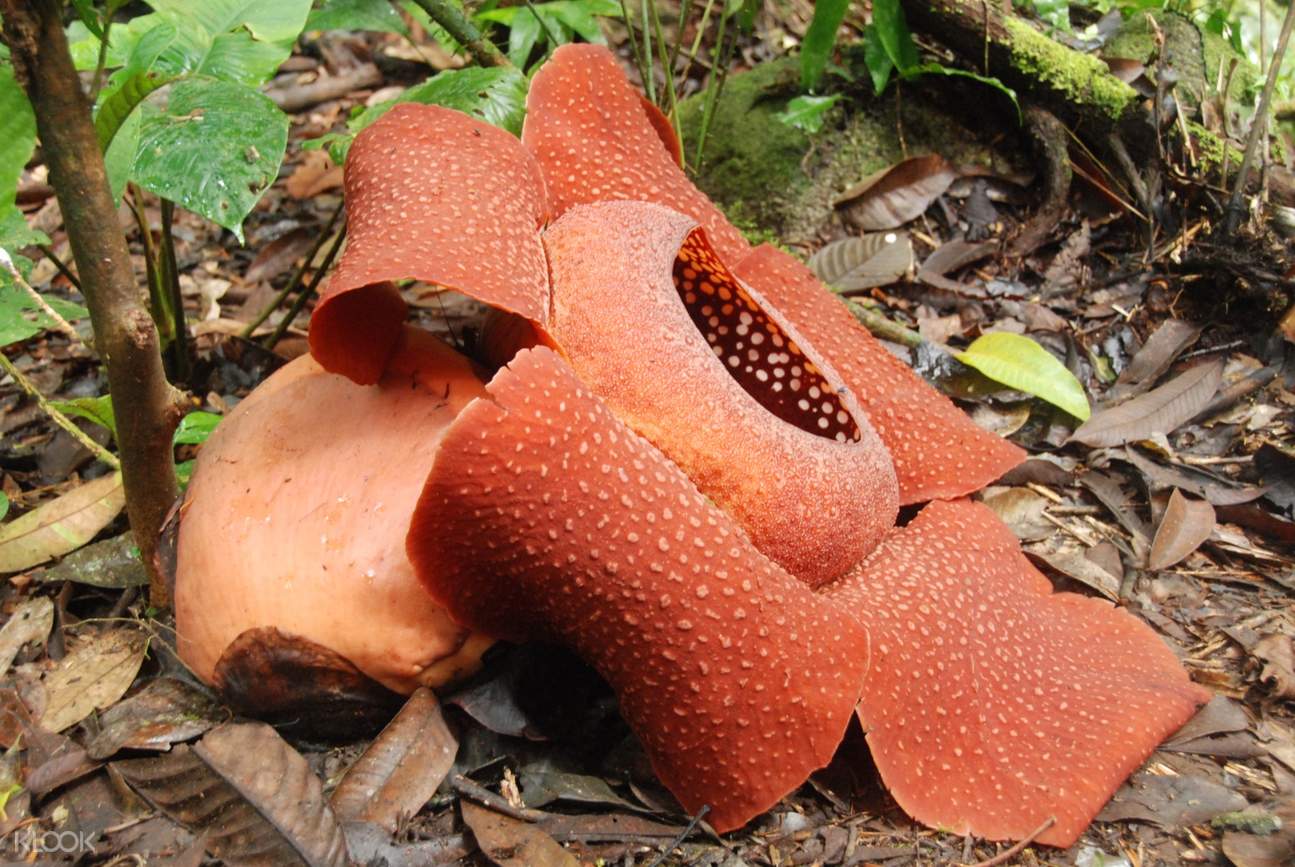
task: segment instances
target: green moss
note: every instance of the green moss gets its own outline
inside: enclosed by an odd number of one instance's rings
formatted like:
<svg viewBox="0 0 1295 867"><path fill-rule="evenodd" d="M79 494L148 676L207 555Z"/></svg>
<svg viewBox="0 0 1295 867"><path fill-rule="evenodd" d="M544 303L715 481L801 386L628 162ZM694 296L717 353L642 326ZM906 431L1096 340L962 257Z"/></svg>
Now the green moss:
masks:
<svg viewBox="0 0 1295 867"><path fill-rule="evenodd" d="M1194 108L1204 99L1217 91L1221 77L1227 81L1227 72L1233 61L1238 63L1230 81L1227 97L1232 102L1251 104L1259 84L1257 70L1219 35L1206 31L1186 17L1170 12L1157 10L1148 14L1141 14L1130 17L1102 49L1105 56L1131 59L1144 63L1150 61L1158 50L1156 34L1151 23L1152 19L1165 40L1164 54L1172 60L1179 80L1176 89L1182 100Z"/></svg>
<svg viewBox="0 0 1295 867"><path fill-rule="evenodd" d="M1044 84L1074 103L1088 105L1112 121L1120 119L1129 106L1135 103L1137 95L1133 88L1111 75L1105 64L1098 58L1071 50L1055 42L1021 19L1006 15L1004 24L1009 34L1008 48L1014 66L1023 74Z"/></svg>
<svg viewBox="0 0 1295 867"><path fill-rule="evenodd" d="M1230 171L1236 171L1243 159L1243 152L1200 124L1194 121L1188 121L1186 125L1192 137L1196 154L1203 172L1211 174L1221 169L1226 161Z"/></svg>

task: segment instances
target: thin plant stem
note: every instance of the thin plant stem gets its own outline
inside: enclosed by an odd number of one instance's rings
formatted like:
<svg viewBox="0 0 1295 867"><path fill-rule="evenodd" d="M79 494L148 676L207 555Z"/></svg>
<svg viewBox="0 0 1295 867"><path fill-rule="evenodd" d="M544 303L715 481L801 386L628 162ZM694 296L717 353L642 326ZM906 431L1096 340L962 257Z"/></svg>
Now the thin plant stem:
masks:
<svg viewBox="0 0 1295 867"><path fill-rule="evenodd" d="M106 67L107 52L110 44L110 33L113 21L112 3L105 7L102 39L101 39L89 97L92 104L96 102L102 86L104 74Z"/></svg>
<svg viewBox="0 0 1295 867"><path fill-rule="evenodd" d="M45 315L54 323L54 327L75 344L83 342L74 327L52 307L48 303L26 280L14 265L7 252L0 249L0 265L11 277L31 298L41 311Z"/></svg>
<svg viewBox="0 0 1295 867"><path fill-rule="evenodd" d="M480 66L511 67L513 63L489 39L485 38L479 29L463 11L445 0L414 0L435 22L443 28L471 54Z"/></svg>
<svg viewBox="0 0 1295 867"><path fill-rule="evenodd" d="M650 6L655 9L654 0L640 0L640 6L642 22L643 51L646 65L647 74L644 84L648 100L657 105L655 79L655 62L652 46L652 34L650 26Z"/></svg>
<svg viewBox="0 0 1295 867"><path fill-rule="evenodd" d="M651 2L652 22L658 49L663 67L665 97L667 101L667 115L674 129L677 140L682 141L682 131L678 115L676 91L672 64L670 64L669 53L661 24L658 7L655 2Z"/></svg>
<svg viewBox="0 0 1295 867"><path fill-rule="evenodd" d="M50 245L42 244L38 244L37 246L42 252L54 265L59 272L79 291L81 290L80 282L76 275L61 258L57 256L53 249Z"/></svg>
<svg viewBox="0 0 1295 867"><path fill-rule="evenodd" d="M21 389L37 402L38 406L49 416L52 421L67 432L82 445L88 449L95 457L115 470L120 470L120 462L118 458L91 438L48 400L36 387L4 354L0 352L0 368L10 375Z"/></svg>
<svg viewBox="0 0 1295 867"><path fill-rule="evenodd" d="M324 228L317 236L310 250L296 269L287 283L275 296L240 333L241 338L250 339L254 333L286 300L301 284L306 272L325 243L332 234L335 225L344 209L344 203L339 203Z"/></svg>
<svg viewBox="0 0 1295 867"><path fill-rule="evenodd" d="M707 0L702 16L688 54L687 61L680 73L681 78L686 79L696 61L702 40L713 10L715 0Z"/></svg>
<svg viewBox="0 0 1295 867"><path fill-rule="evenodd" d="M545 36L548 43L552 46L557 46L560 42L556 35L550 30L547 23L530 0L526 0L525 4L535 18Z"/></svg>
<svg viewBox="0 0 1295 867"><path fill-rule="evenodd" d="M641 53L633 21L630 15L627 0L620 0L623 18L626 28L632 54L641 79L646 89L649 76L648 68L645 63Z"/></svg>
<svg viewBox="0 0 1295 867"><path fill-rule="evenodd" d="M294 300L293 304L271 334L264 341L265 348L271 350L275 347L310 298L315 295L324 275L328 272L343 243L347 233L345 224L343 225L325 256L306 287Z"/></svg>
<svg viewBox="0 0 1295 867"><path fill-rule="evenodd" d="M682 0L679 4L676 32L676 37L671 47L668 68L673 71L680 55L684 38L685 26L692 4L692 0Z"/></svg>
<svg viewBox="0 0 1295 867"><path fill-rule="evenodd" d="M1287 7L1277 44L1271 58L1267 76L1248 136L1242 162L1237 175L1234 188L1226 208L1224 231L1229 235L1235 233L1245 209L1242 203L1251 167L1258 148L1258 143L1266 131L1269 108L1276 82L1295 22L1295 2Z"/></svg>
<svg viewBox="0 0 1295 867"><path fill-rule="evenodd" d="M128 184L130 208L141 236L141 243L143 247L149 293L150 312L159 330L159 336L163 346L169 344L172 335L167 331L171 318L167 313L167 295L161 282L160 263L143 203L143 194L139 187L132 182Z"/></svg>
<svg viewBox="0 0 1295 867"><path fill-rule="evenodd" d="M171 317L170 327L174 336L174 341L171 346L175 378L180 381L187 379L189 371L188 351L189 347L189 337L178 273L172 228L174 220L174 203L164 197L161 201L161 241L160 260L163 288L167 293Z"/></svg>
<svg viewBox="0 0 1295 867"><path fill-rule="evenodd" d="M705 143L722 88L726 79L729 56L732 46L724 41L730 15L725 2L721 7L716 43L718 67L712 67L711 77L708 83L702 119L698 135L698 140L694 164L697 170L701 169L703 161Z"/></svg>

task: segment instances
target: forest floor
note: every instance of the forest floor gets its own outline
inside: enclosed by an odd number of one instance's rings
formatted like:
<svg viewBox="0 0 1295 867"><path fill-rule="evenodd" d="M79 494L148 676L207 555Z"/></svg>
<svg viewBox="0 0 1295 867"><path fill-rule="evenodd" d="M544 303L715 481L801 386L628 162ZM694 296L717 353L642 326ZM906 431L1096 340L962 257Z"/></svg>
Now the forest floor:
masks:
<svg viewBox="0 0 1295 867"><path fill-rule="evenodd" d="M1272 311L1232 291L1238 260L1221 255L1203 220L1187 220L1148 243L1147 225L1078 184L1050 232L1027 254L1008 258L1002 249L1034 212L1037 194L991 177L949 189L906 229L917 262L957 240L960 259L926 280L909 270L852 294L909 331L915 363L981 423L1030 450L1030 460L980 495L1016 532L1031 559L1062 589L1101 596L1126 606L1159 632L1216 698L1138 770L1070 851L1027 847L1011 863L1080 865L1279 864L1295 860L1295 374L1295 328L1284 333ZM477 680L440 699L458 744L457 758L438 794L401 828L396 841L356 836L352 854L391 863L489 863L464 827L462 810L496 807L494 836L494 863L525 863L498 854L541 834L565 844L584 863L726 865L974 864L1007 847L925 829L906 818L879 784L860 731L852 731L834 763L744 831L718 838L701 822L679 843L689 819L653 781L605 686L574 658L525 646L500 652ZM165 621L150 620L122 516L108 522L94 543L65 558L8 577L0 591L7 626L0 633L0 831L12 846L30 829L85 832L93 850L61 858L47 852L37 863L201 864L205 842L131 793L113 762L193 738L233 713L205 694L169 651ZM337 76L382 55L380 76L370 85L297 109L284 172L248 221L246 246L210 224L180 213L176 228L178 263L195 340L194 394L204 409L224 414L279 365L306 351L304 314L270 351L260 342L278 322L278 311L249 339L238 336L307 256L321 257L320 236L341 199L341 169L300 143L342 126L351 108L389 98L427 72L400 41L329 33L295 57L277 85L290 92L326 69ZM16 515L104 477L106 468L10 382L0 384L0 481ZM940 350L996 329L1027 334L1053 350L1087 387L1096 414L1082 443L1072 416L957 366ZM44 395L71 402L104 393L102 369L85 346L53 331L7 351ZM20 201L67 259L57 206L38 168L25 179ZM292 741L329 789L370 740L340 745ZM444 300L421 311L427 325L457 341L469 340L481 323L473 306ZM50 259L40 259L31 283L58 296L77 297ZM804 253L851 233L836 214L798 252ZM773 54L777 34L765 33L741 63ZM1246 833L1266 816L1285 818L1271 834ZM107 445L107 430L86 420L84 432Z"/></svg>

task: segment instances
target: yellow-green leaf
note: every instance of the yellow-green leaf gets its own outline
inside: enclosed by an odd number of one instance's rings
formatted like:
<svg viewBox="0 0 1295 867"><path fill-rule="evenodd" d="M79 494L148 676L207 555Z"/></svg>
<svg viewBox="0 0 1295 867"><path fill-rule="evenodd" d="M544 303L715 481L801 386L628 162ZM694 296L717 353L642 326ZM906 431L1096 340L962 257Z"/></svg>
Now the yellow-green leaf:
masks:
<svg viewBox="0 0 1295 867"><path fill-rule="evenodd" d="M1081 420L1088 420L1090 409L1083 387L1063 364L1031 338L1008 332L995 332L981 336L964 351L956 355L958 360L1000 383L1038 397L1062 409Z"/></svg>
<svg viewBox="0 0 1295 867"><path fill-rule="evenodd" d="M0 574L21 571L72 551L84 545L118 515L124 505L124 494L120 472L93 480L34 510L0 527Z"/></svg>

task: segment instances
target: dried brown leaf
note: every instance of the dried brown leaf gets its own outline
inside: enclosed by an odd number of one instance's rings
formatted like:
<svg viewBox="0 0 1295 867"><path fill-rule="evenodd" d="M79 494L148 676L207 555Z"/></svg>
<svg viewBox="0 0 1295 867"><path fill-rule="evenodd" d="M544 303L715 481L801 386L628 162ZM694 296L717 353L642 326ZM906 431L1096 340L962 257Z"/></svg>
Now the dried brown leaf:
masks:
<svg viewBox="0 0 1295 867"><path fill-rule="evenodd" d="M545 832L534 825L496 812L463 799L460 803L461 813L483 854L499 867L579 867L579 861Z"/></svg>
<svg viewBox="0 0 1295 867"><path fill-rule="evenodd" d="M1136 467L1142 475L1148 490L1157 491L1178 488L1202 498L1216 506L1222 506L1250 502L1264 495L1266 489L1258 487L1238 487L1194 469L1160 464L1133 448L1128 448L1118 457Z"/></svg>
<svg viewBox="0 0 1295 867"><path fill-rule="evenodd" d="M1234 867L1287 867L1295 862L1295 799L1288 799L1272 811L1281 824L1274 833L1268 834L1247 833L1240 830L1229 830L1224 833L1222 841L1222 851Z"/></svg>
<svg viewBox="0 0 1295 867"><path fill-rule="evenodd" d="M1047 499L1029 488L1021 487L1007 487L986 494L983 499L984 504L994 511L1021 541L1036 541L1047 537L1055 531L1056 527L1044 518L1044 512L1049 503Z"/></svg>
<svg viewBox="0 0 1295 867"><path fill-rule="evenodd" d="M458 748L457 741L449 729L434 694L426 688L420 688L350 768L331 797L331 806L341 822L372 822L394 832L402 819L415 815L431 797L452 767Z"/></svg>
<svg viewBox="0 0 1295 867"><path fill-rule="evenodd" d="M120 473L114 473L88 482L0 527L0 574L21 571L67 553L87 543L120 512L124 505L124 492Z"/></svg>
<svg viewBox="0 0 1295 867"><path fill-rule="evenodd" d="M118 762L113 765L137 791L164 813L197 833L206 833L207 851L231 865L341 867L350 863L344 836L323 794L322 785L303 758L269 726L261 723L226 724L210 732L196 746L176 746L169 755Z"/></svg>
<svg viewBox="0 0 1295 867"><path fill-rule="evenodd" d="M822 281L846 292L892 284L912 273L914 262L913 243L906 232L878 232L834 241L819 250L809 259L808 265Z"/></svg>
<svg viewBox="0 0 1295 867"><path fill-rule="evenodd" d="M15 609L0 631L0 676L5 675L20 649L29 642L45 640L49 634L53 624L54 605L48 597L35 597L25 601Z"/></svg>
<svg viewBox="0 0 1295 867"><path fill-rule="evenodd" d="M1222 362L1215 362L1195 367L1153 390L1119 405L1097 410L1069 439L1094 447L1113 446L1146 439L1158 434L1167 435L1191 418L1207 404L1219 387L1222 374Z"/></svg>
<svg viewBox="0 0 1295 867"><path fill-rule="evenodd" d="M122 748L163 750L174 744L196 737L227 718L228 713L204 693L184 682L169 678L160 678L152 681L135 694L113 705L101 715L99 731L86 747L91 758L101 759L109 757Z"/></svg>
<svg viewBox="0 0 1295 867"><path fill-rule="evenodd" d="M44 712L40 719L41 727L52 732L60 732L79 722L95 710L107 708L119 700L133 682L143 662L147 643L142 632L134 628L118 628L96 634L79 644L42 678L47 699Z"/></svg>
<svg viewBox="0 0 1295 867"><path fill-rule="evenodd" d="M1180 353L1196 341L1201 333L1200 327L1181 320L1169 319L1160 324L1134 356L1131 362L1119 375L1116 383L1132 386L1153 382L1166 371Z"/></svg>
<svg viewBox="0 0 1295 867"><path fill-rule="evenodd" d="M956 170L938 153L908 159L875 173L842 193L834 202L837 207L844 207L846 220L864 231L879 231L898 227L921 215L937 197L944 193L957 177Z"/></svg>
<svg viewBox="0 0 1295 867"><path fill-rule="evenodd" d="M1171 494L1163 517L1153 539L1148 558L1148 568L1155 571L1166 569L1181 561L1197 549L1215 529L1217 519L1213 508L1208 501L1188 499L1176 487Z"/></svg>
<svg viewBox="0 0 1295 867"><path fill-rule="evenodd" d="M1295 699L1295 651L1290 636L1279 634L1264 635L1249 652L1264 665L1260 674L1260 679L1271 686L1272 696L1282 699Z"/></svg>

